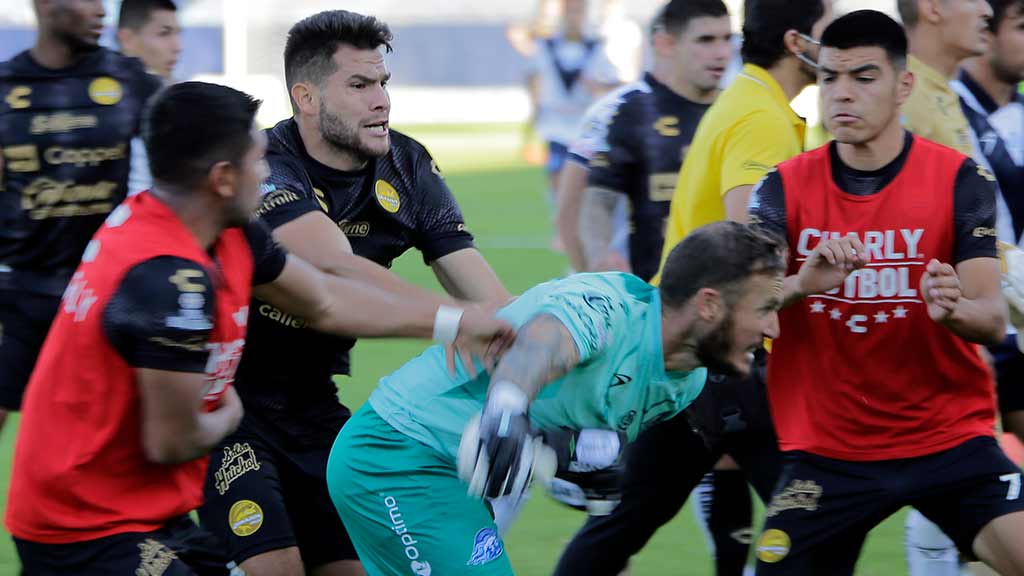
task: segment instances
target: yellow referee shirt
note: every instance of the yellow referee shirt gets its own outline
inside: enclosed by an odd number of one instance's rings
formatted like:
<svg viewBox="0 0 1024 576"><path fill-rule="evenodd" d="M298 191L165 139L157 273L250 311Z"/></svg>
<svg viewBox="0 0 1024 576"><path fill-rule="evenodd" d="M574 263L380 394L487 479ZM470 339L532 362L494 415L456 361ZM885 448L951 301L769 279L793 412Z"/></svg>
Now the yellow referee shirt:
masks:
<svg viewBox="0 0 1024 576"><path fill-rule="evenodd" d="M968 121L960 108L959 98L949 85L949 80L938 71L911 55L908 59L908 68L915 76L915 83L912 93L902 107L902 122L905 128L917 135L954 149L969 157L973 157L973 149Z"/></svg>
<svg viewBox="0 0 1024 576"><path fill-rule="evenodd" d="M755 184L776 165L803 152L805 122L792 109L783 89L764 68L747 63L736 79L717 99L702 118L689 148L676 185L667 222L662 259L662 265L672 248L694 229L706 224L726 219L723 196L735 187ZM657 284L661 274L651 281Z"/></svg>

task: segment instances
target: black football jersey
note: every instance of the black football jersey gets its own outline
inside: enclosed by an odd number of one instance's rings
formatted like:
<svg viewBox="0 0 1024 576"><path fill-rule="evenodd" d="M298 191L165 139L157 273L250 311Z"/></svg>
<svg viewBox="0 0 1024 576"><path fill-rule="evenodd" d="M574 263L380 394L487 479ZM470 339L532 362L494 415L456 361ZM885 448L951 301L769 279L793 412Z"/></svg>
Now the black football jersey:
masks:
<svg viewBox="0 0 1024 576"><path fill-rule="evenodd" d="M692 102L674 92L648 73L642 80L625 86L607 95L590 109L584 119L581 136L570 149L572 160L588 166L588 185L618 191L628 196L631 209L629 244L631 267L634 274L648 281L657 272L661 258L665 222L683 159L701 118L710 105Z"/></svg>
<svg viewBox="0 0 1024 576"><path fill-rule="evenodd" d="M59 293L76 267L88 241L112 209L126 196L132 138L138 134L143 105L163 85L160 79L147 73L140 61L100 47L69 68L54 70L41 67L26 50L0 65L0 147L5 161L0 179L0 265L30 274L65 280L37 283L39 290Z"/></svg>
<svg viewBox="0 0 1024 576"><path fill-rule="evenodd" d="M426 264L455 251L474 246L472 237L467 231L459 208L431 155L417 141L394 130L390 132L391 148L386 156L369 161L363 169L347 173L322 165L307 154L294 120L289 119L268 130L268 161L272 172L264 186L264 200L257 214L274 229L313 210L326 214L346 235L355 253L387 267L410 247L420 251ZM265 302L254 300L251 304L247 345L235 382L245 405L265 413L300 415L314 414L318 407L336 406L336 389L330 376L349 373L348 354L355 341L309 330L304 319L293 317Z"/></svg>

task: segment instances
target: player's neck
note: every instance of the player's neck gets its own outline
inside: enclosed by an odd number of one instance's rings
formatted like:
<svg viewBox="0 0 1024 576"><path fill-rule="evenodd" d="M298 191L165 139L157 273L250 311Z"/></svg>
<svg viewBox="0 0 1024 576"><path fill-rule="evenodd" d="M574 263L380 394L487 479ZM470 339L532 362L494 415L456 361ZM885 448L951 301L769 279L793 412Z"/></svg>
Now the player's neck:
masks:
<svg viewBox="0 0 1024 576"><path fill-rule="evenodd" d="M223 211L222 207L214 206L209 194L200 194L190 190L180 190L174 186L161 183L155 183L150 193L167 206L190 231L204 250L208 250L215 242L226 227L223 219L219 217Z"/></svg>
<svg viewBox="0 0 1024 576"><path fill-rule="evenodd" d="M1007 105L1013 100L1017 90L1017 85L1000 79L993 68L984 60L985 56L968 59L964 62L963 67L969 75L987 94L1000 107Z"/></svg>
<svg viewBox="0 0 1024 576"><path fill-rule="evenodd" d="M77 52L48 32L40 31L35 44L30 51L31 56L40 66L50 69L62 69L73 65L81 59L84 54Z"/></svg>
<svg viewBox="0 0 1024 576"><path fill-rule="evenodd" d="M305 121L300 117L295 117L303 144L309 156L318 162L333 169L346 172L359 170L366 165L366 160L355 155L344 151L324 140L320 133L319 127L314 123Z"/></svg>
<svg viewBox="0 0 1024 576"><path fill-rule="evenodd" d="M661 313L662 330L661 334L664 366L666 371L676 371L685 372L693 370L700 366L696 353L696 338L691 334L695 319L695 312L688 306L684 306L682 310L663 307Z"/></svg>
<svg viewBox="0 0 1024 576"><path fill-rule="evenodd" d="M837 150L840 159L847 167L861 171L876 171L886 166L895 160L902 153L905 143L904 130L898 121L894 121L877 137L870 141L859 144L838 143Z"/></svg>
<svg viewBox="0 0 1024 576"><path fill-rule="evenodd" d="M767 70L772 77L780 86L789 102L796 98L807 86L813 82L804 71L804 64L794 57L786 57L781 59L773 66Z"/></svg>
<svg viewBox="0 0 1024 576"><path fill-rule="evenodd" d="M936 31L928 30L920 26L908 32L909 53L918 59L923 63L937 71L948 79L953 79L958 66L963 59L961 56L951 53L948 48L942 42L941 37Z"/></svg>
<svg viewBox="0 0 1024 576"><path fill-rule="evenodd" d="M582 42L584 39L584 35L582 29L566 27L562 33L563 38L567 41L574 42Z"/></svg>
<svg viewBox="0 0 1024 576"><path fill-rule="evenodd" d="M706 91L684 77L680 66L675 66L670 62L658 62L652 71L654 78L666 86L674 93L692 102L707 104L713 103L719 92L718 88Z"/></svg>

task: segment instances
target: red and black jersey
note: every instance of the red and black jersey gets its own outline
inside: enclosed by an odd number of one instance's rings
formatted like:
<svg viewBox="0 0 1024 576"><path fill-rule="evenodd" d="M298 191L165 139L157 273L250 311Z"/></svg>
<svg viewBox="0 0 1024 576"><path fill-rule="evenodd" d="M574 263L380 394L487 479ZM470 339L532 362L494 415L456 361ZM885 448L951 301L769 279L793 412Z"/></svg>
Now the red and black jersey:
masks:
<svg viewBox="0 0 1024 576"><path fill-rule="evenodd" d="M20 539L42 543L65 543L89 540L120 533L152 531L200 505L207 458L169 466L152 463L144 455L141 434L140 395L135 382L136 368L207 373L205 399L213 406L231 383L245 342L251 284L272 281L284 267L285 253L273 243L266 228L226 229L208 252L167 206L149 193L141 193L117 207L90 242L62 300L27 389L15 453L6 523L11 533Z"/></svg>
<svg viewBox="0 0 1024 576"><path fill-rule="evenodd" d="M974 258L996 256L994 232L994 191L990 176L961 154L926 140L908 135L903 153L890 165L874 173L855 171L843 165L831 144L783 163L755 189L751 202L752 220L787 237L790 250L789 274L795 274L820 240L854 234L863 242L871 260L868 266L851 274L840 288L805 298L780 312L781 336L774 340L768 371L769 398L781 448L847 460L879 460L914 457L938 452L977 436L993 435L994 396L991 378L975 347L930 319L919 291L920 278L929 259L955 264Z"/></svg>

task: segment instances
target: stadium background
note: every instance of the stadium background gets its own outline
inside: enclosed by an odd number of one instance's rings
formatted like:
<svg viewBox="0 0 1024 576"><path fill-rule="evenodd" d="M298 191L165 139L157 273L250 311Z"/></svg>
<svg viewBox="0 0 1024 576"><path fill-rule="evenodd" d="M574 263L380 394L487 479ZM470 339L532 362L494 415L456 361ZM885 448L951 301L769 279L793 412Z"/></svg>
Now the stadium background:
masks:
<svg viewBox="0 0 1024 576"><path fill-rule="evenodd" d="M549 249L552 236L542 168L523 160L524 124L530 111L523 83L527 61L510 46L505 33L510 25L528 23L538 8L538 0L350 0L341 4L314 0L178 0L184 49L176 71L177 79L203 79L232 85L255 94L265 101L259 120L269 126L290 114L283 82L282 55L287 29L297 20L323 9L342 8L378 16L390 24L395 34L394 53L387 57L391 72L392 124L423 142L435 155L461 205L481 250L513 293L567 272L566 257ZM537 491L506 541L517 575L533 576L549 575L560 551L584 519L582 514L561 507ZM634 575L702 576L713 574L704 539L688 509L660 531L631 567ZM340 380L342 400L354 409L364 401L377 380L423 349L422 342L363 340L355 350L353 378ZM858 566L857 575L905 575L901 514L874 530ZM0 61L30 46L34 37L31 0L0 0ZM621 4L622 19L642 31L661 0L627 0ZM394 270L406 279L441 290L416 253L398 260ZM0 490L6 494L16 426L6 426L0 438ZM895 14L895 0L839 0L834 4L837 15L856 8L874 8ZM18 574L19 564L7 532L0 537L0 576ZM812 122L817 118L813 88L799 98L794 107ZM106 0L109 25L105 43L111 45L119 0ZM739 31L740 0L727 0ZM602 0L590 0L592 16L600 12ZM686 454L664 454L665 458L685 458Z"/></svg>

